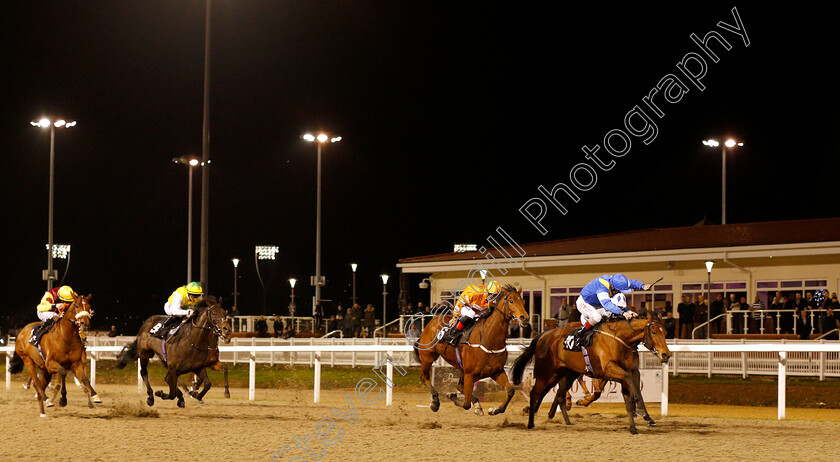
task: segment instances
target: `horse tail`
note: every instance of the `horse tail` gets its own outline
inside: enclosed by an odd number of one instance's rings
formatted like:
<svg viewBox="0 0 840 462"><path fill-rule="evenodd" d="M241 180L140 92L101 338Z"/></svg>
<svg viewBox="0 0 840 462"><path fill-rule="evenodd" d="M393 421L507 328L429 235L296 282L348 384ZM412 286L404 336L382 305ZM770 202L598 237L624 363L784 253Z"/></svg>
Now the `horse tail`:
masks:
<svg viewBox="0 0 840 462"><path fill-rule="evenodd" d="M520 385L522 380L524 369L536 352L537 344L542 334L533 339L529 346L528 346L516 360L512 369L512 380L515 385Z"/></svg>
<svg viewBox="0 0 840 462"><path fill-rule="evenodd" d="M137 360L138 356L138 344L137 339L131 343L123 347L117 358L118 360L117 369L122 369L130 362Z"/></svg>
<svg viewBox="0 0 840 462"><path fill-rule="evenodd" d="M17 352L14 352L13 356L10 362L10 366L9 371L12 374L16 374L22 372L24 365L22 358L18 354Z"/></svg>

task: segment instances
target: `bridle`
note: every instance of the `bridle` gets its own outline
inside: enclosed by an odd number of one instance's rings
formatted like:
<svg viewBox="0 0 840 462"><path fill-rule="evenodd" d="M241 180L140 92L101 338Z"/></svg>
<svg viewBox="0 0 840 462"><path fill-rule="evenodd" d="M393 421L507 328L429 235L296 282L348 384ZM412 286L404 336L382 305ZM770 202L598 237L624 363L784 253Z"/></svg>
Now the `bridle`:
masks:
<svg viewBox="0 0 840 462"><path fill-rule="evenodd" d="M206 308L207 318L204 326L196 325L194 316L192 320L191 318L191 323L193 327L200 329L206 330L211 332L211 334L217 337L223 337L224 335L222 329L213 322L212 317L211 310L220 305L213 305ZM222 325L224 322L226 318L222 318Z"/></svg>
<svg viewBox="0 0 840 462"><path fill-rule="evenodd" d="M84 324L80 319L87 317L89 319L93 316L92 309L89 311L84 308L84 297L80 296L75 298L68 308L59 311L59 316L56 325L61 319L66 319L78 327L78 334L83 343L86 341L86 336L82 336L86 331L89 324ZM81 306L83 311L77 311L72 319L66 317L66 313L75 311L74 308L77 309ZM78 301L82 299L82 302ZM85 329L82 329L84 325ZM62 337L62 339L67 340Z"/></svg>
<svg viewBox="0 0 840 462"><path fill-rule="evenodd" d="M502 309L498 309L497 306L499 302L495 301L490 304L490 308L495 311L498 311L508 322L512 321L516 319L514 315L506 312L504 308ZM505 294L501 301L502 305L506 305L507 298L513 293L511 292L505 292Z"/></svg>

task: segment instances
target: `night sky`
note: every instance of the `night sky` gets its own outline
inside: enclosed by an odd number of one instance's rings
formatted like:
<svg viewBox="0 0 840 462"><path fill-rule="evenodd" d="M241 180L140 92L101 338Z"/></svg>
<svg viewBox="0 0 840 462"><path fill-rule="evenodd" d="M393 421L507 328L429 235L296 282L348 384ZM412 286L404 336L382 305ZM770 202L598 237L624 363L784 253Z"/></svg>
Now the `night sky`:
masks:
<svg viewBox="0 0 840 462"><path fill-rule="evenodd" d="M357 279L360 301L381 309L381 272L397 275L397 259L450 251L455 242L481 243L501 225L520 243L647 228L691 225L705 218L720 221L721 151L704 147L701 139L732 134L746 143L728 156L728 223L837 216L838 129L839 121L834 17L806 5L773 10L766 5L715 3L610 7L594 2L576 7L444 2L248 1L213 2L211 77L210 293L229 298L233 288L232 257L240 258L240 311L259 315L263 295L254 269L253 246L270 243L281 249L270 291L269 313L285 313L289 298L288 277L298 277L297 304L307 313L313 290L306 284L315 267L316 146L300 140L303 132L325 130L344 139L325 148L323 164L323 298L346 302L350 299L351 261L360 264ZM0 209L4 263L0 267L5 313L29 321L44 290L48 212L49 134L28 124L46 114L78 120L76 128L57 132L55 242L72 244L69 284L82 293L93 293L99 322L161 312L171 290L186 282L187 169L171 162L172 157L201 154L205 2L95 1L31 2L8 4L0 20L3 102L0 125ZM665 116L654 118L659 133L648 146L635 136L629 154L612 158L601 148L600 157L616 162L576 204L567 202L567 216L549 208L543 236L518 211L538 190L569 181L569 170L585 159L581 147L598 145L666 74L680 74L676 64L689 52L702 53L688 36L716 30L733 46L728 52L714 43L720 62L708 60L703 92L685 79L689 89L678 103L660 103ZM196 171L193 274L199 275L200 173ZM715 25L720 21L735 25L731 7L736 6L751 44ZM412 303L429 298L410 277ZM392 317L399 285L388 283Z"/></svg>

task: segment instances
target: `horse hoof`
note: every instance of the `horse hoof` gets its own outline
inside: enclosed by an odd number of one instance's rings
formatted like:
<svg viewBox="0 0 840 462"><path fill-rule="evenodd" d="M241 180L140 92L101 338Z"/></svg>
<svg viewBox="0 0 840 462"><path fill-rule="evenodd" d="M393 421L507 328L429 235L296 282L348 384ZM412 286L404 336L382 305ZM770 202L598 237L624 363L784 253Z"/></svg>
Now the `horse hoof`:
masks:
<svg viewBox="0 0 840 462"><path fill-rule="evenodd" d="M440 404L439 402L434 402L430 404L430 408L433 412L437 412L439 410Z"/></svg>
<svg viewBox="0 0 840 462"><path fill-rule="evenodd" d="M198 404L204 404L204 401L200 399L197 400Z"/></svg>
<svg viewBox="0 0 840 462"><path fill-rule="evenodd" d="M229 391L225 391L224 393L224 397L226 398L230 398L230 394Z"/></svg>
<svg viewBox="0 0 840 462"><path fill-rule="evenodd" d="M91 397L91 398L93 402L98 404L102 403L102 401L98 395L99 394L96 394Z"/></svg>
<svg viewBox="0 0 840 462"><path fill-rule="evenodd" d="M458 394L454 392L447 393L447 398L451 400L455 400L457 398Z"/></svg>
<svg viewBox="0 0 840 462"><path fill-rule="evenodd" d="M527 426L528 429L533 429L534 427L534 423L529 422Z"/></svg>
<svg viewBox="0 0 840 462"><path fill-rule="evenodd" d="M147 401L147 405L151 407L154 405L154 398L150 397L148 397L146 403Z"/></svg>
<svg viewBox="0 0 840 462"><path fill-rule="evenodd" d="M490 407L488 410L488 415L493 416L493 415L497 415L498 411L499 410L493 407Z"/></svg>
<svg viewBox="0 0 840 462"><path fill-rule="evenodd" d="M47 414L43 413L42 414L41 412L40 417L45 418L43 417L47 417Z"/></svg>
<svg viewBox="0 0 840 462"><path fill-rule="evenodd" d="M67 399L61 399L58 401L58 405L61 407L65 407L67 404Z"/></svg>
<svg viewBox="0 0 840 462"><path fill-rule="evenodd" d="M638 434L638 430L634 427L633 427L629 429L629 432L634 435Z"/></svg>
<svg viewBox="0 0 840 462"><path fill-rule="evenodd" d="M177 406L180 408L184 408L185 406L185 402L183 400L179 400L177 403Z"/></svg>
<svg viewBox="0 0 840 462"><path fill-rule="evenodd" d="M530 411L530 406L524 406L522 410L523 413L528 414Z"/></svg>
<svg viewBox="0 0 840 462"><path fill-rule="evenodd" d="M474 413L478 416L483 416L484 414L483 408L477 407L474 409Z"/></svg>
<svg viewBox="0 0 840 462"><path fill-rule="evenodd" d="M48 399L47 398L44 402L45 407L53 407L54 405L52 401Z"/></svg>
<svg viewBox="0 0 840 462"><path fill-rule="evenodd" d="M156 391L154 394L159 397L163 399L165 399L164 394L162 391Z"/></svg>
<svg viewBox="0 0 840 462"><path fill-rule="evenodd" d="M652 420L651 420L646 424L650 427L655 427L656 425L656 423Z"/></svg>

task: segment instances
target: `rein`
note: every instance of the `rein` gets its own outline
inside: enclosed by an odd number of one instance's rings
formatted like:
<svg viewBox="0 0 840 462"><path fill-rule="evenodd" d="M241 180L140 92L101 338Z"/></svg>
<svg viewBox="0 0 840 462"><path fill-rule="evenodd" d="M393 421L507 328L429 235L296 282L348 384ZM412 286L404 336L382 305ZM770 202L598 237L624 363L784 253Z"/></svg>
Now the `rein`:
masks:
<svg viewBox="0 0 840 462"><path fill-rule="evenodd" d="M508 323L516 318L513 314L508 314L497 307L498 303L493 303L489 305L490 314L484 318L485 320L481 327L481 337L483 341L484 328L487 321L494 312L500 313ZM505 347L495 350L491 350L487 348L482 344L471 344L468 338L466 345L475 348L479 348L487 354L499 354L507 351ZM505 302L510 294L508 291L502 299L502 303ZM507 332L507 328L505 326L505 332Z"/></svg>
<svg viewBox="0 0 840 462"><path fill-rule="evenodd" d="M650 326L656 322L654 321L648 321L645 326L644 331L644 336L640 343L643 343L647 349L654 353L658 353L655 348L656 347L648 345L648 337L650 337ZM629 345L620 338L615 335L609 333L599 329L595 332L615 339L627 348L633 350L638 348L638 342L635 348ZM632 326L629 319L627 321L629 326L632 332L636 335L638 334Z"/></svg>
<svg viewBox="0 0 840 462"><path fill-rule="evenodd" d="M210 332L214 336L218 338L223 336L221 328L214 324L211 319L209 313L210 307L207 308L208 316L207 314L208 319L206 320L205 324L209 323L210 325L199 326L195 322L195 318L191 318L190 322L193 327L197 329L201 329ZM214 347L208 346L207 349L210 350L218 350L218 345ZM190 342L192 347L197 350L202 350L199 348L195 347L194 342Z"/></svg>

